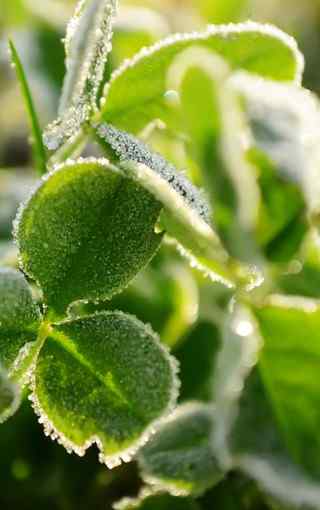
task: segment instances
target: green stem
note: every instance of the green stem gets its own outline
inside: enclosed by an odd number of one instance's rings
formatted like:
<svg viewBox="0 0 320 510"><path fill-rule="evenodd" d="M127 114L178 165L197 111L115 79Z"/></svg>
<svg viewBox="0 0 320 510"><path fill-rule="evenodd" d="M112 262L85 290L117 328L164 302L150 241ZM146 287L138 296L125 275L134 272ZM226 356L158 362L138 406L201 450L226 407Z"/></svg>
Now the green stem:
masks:
<svg viewBox="0 0 320 510"><path fill-rule="evenodd" d="M47 170L46 166L47 160L47 155L42 138L42 133L35 108L32 96L24 70L20 59L16 49L12 41L9 39L9 46L12 58L12 62L15 67L17 76L20 86L22 95L24 99L27 111L29 115L31 128L33 137L33 141L32 145L33 149L34 157L38 173L42 176Z"/></svg>

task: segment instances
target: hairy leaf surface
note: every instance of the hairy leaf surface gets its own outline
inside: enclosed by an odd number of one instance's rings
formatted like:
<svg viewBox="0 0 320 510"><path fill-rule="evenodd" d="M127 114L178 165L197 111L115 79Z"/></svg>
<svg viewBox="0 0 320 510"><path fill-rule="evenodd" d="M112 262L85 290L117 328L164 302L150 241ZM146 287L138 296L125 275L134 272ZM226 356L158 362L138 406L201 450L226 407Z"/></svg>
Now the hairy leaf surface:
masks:
<svg viewBox="0 0 320 510"><path fill-rule="evenodd" d="M16 235L20 250L22 265L25 271L38 282L43 291L46 302L57 314L64 314L69 304L77 300L99 300L109 298L124 288L143 266L148 263L160 244L162 236L156 234L153 230L162 206L146 191L104 160L89 160L68 163L60 167L43 181L20 212L16 228Z"/></svg>
<svg viewBox="0 0 320 510"><path fill-rule="evenodd" d="M102 312L95 315L65 322L54 326L39 355L34 380L34 390L33 397L35 408L44 424L46 432L59 440L67 449L83 455L88 447L95 442L100 450L100 459L110 467L117 465L122 459L128 461L136 451L146 440L156 425L156 422L171 411L176 402L178 383L176 374L177 366L175 361L161 344L151 329L133 317L119 312Z"/></svg>
<svg viewBox="0 0 320 510"><path fill-rule="evenodd" d="M210 445L211 430L214 425L214 418L212 418L212 408L203 404L194 404L190 403L182 406L173 413L170 418L151 439L147 445L140 452L138 459L142 471L142 475L146 481L169 491L174 494L186 495L203 493L207 489L220 481L223 475L211 450Z"/></svg>
<svg viewBox="0 0 320 510"><path fill-rule="evenodd" d="M181 245L195 256L208 260L208 265L206 270L210 272L213 278L230 285L231 274L228 268L228 256L216 234L210 224L210 209L205 198L199 189L195 186L180 172L160 155L150 150L145 144L135 137L110 125L102 124L96 127L98 138L109 151L113 151L120 160L120 166L130 177L136 180L159 200L164 206L161 222L166 230L172 237L176 238Z"/></svg>

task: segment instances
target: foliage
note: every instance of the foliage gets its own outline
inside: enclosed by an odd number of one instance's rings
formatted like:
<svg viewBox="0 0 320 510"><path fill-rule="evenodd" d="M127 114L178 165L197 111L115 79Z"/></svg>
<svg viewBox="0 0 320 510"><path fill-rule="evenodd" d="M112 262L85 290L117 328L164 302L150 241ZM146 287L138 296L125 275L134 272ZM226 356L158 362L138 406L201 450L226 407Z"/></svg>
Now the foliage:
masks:
<svg viewBox="0 0 320 510"><path fill-rule="evenodd" d="M320 105L316 95L302 87L303 58L294 39L274 26L252 22L211 26L195 32L170 35L166 21L148 9L129 7L126 15L138 12L157 27L153 32L143 20L135 31L121 11L117 19L117 0L80 0L65 36L66 72L57 119L42 131L24 68L12 41L9 46L32 129L34 164L41 177L28 195L23 191L14 225L15 247L11 246L7 229L16 205L9 196L8 175L2 176L5 186L0 224L0 423L11 417L28 396L44 432L68 451L83 456L95 444L106 475L108 509L173 509L240 508L244 510L296 508L320 509L319 401L320 317L319 299L320 263L319 222L320 207L318 178ZM240 18L248 3L240 2L236 12L234 2L201 2L198 15L217 22ZM28 470L18 458L13 470L17 477L28 477ZM3 437L11 433L3 424ZM130 58L121 63L123 53Z"/></svg>

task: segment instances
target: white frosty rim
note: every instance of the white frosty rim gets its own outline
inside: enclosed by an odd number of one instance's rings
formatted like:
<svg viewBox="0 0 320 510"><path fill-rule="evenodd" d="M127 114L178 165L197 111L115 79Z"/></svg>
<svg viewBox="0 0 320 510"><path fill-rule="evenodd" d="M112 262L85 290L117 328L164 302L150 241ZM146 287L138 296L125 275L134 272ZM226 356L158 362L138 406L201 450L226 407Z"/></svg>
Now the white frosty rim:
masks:
<svg viewBox="0 0 320 510"><path fill-rule="evenodd" d="M236 24L232 23L223 25L209 25L206 30L201 32L179 33L169 36L149 47L143 48L131 59L125 60L119 68L113 72L110 81L105 85L103 99L106 100L111 86L115 80L125 72L129 68L133 67L146 57L150 56L161 49L180 41L194 41L205 40L215 35L220 35L223 37L227 37L233 34L250 33L256 32L268 36L276 38L289 48L295 57L297 65L295 81L296 84L301 84L305 64L303 56L298 47L296 40L291 36L280 29L270 24L262 24L252 21Z"/></svg>
<svg viewBox="0 0 320 510"><path fill-rule="evenodd" d="M143 324L147 329L153 340L168 362L171 369L172 385L168 404L161 414L148 425L137 440L133 442L131 446L120 451L116 454L109 455L105 455L103 445L98 434L93 436L88 439L81 445L77 445L70 441L66 435L62 433L57 429L44 410L37 396L36 377L35 369L33 371L30 383L31 393L28 398L32 402L32 406L39 419L38 420L43 426L45 435L56 441L63 446L64 446L68 453L75 453L81 457L85 455L87 449L96 444L99 450L99 461L104 464L110 469L118 466L123 462L127 463L131 461L139 449L146 444L149 439L158 429L173 411L176 405L179 393L180 381L178 377L179 367L179 363L170 353L168 348L160 342L159 336L151 329L151 326L144 324L133 315L126 314L120 311L107 311L103 312L98 312L87 317L116 314L131 318L140 325ZM78 319L67 319L60 324L71 323ZM81 316L81 320L85 318Z"/></svg>

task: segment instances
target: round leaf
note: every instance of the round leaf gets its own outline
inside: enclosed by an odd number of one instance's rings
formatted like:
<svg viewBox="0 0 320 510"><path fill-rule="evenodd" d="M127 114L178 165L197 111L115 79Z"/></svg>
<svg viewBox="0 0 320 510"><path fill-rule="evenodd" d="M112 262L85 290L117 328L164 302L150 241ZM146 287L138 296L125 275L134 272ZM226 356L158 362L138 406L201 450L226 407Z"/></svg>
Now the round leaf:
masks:
<svg viewBox="0 0 320 510"><path fill-rule="evenodd" d="M41 416L40 421L44 423L46 433L59 440L67 449L82 456L91 444L96 443L100 450L100 460L112 468L123 460L129 461L140 445L144 444L160 419L171 411L176 402L178 382L176 376L177 366L151 329L133 317L119 312L104 312L76 320L68 321L55 326L40 352L34 376L34 392L33 397L36 412Z"/></svg>
<svg viewBox="0 0 320 510"><path fill-rule="evenodd" d="M17 222L16 235L19 245L23 269L38 282L43 291L46 302L58 315L64 313L69 304L77 300L96 300L107 299L123 289L130 281L149 261L159 246L161 239L160 235L155 234L154 229L161 207L157 201L145 190L129 179L106 161L90 159L63 165L45 179L21 211Z"/></svg>
<svg viewBox="0 0 320 510"><path fill-rule="evenodd" d="M303 58L297 48L295 41L287 35L274 27L249 22L244 24L225 26L211 26L204 32L188 34L176 34L138 53L133 59L126 62L114 74L105 91L105 100L102 115L103 119L121 128L134 132L138 132L147 124L156 118L167 120L172 117L170 105L168 107L166 80L167 71L175 57L186 48L195 44L216 52L226 59L233 69L243 69L271 79L282 81L300 81L303 67Z"/></svg>
<svg viewBox="0 0 320 510"><path fill-rule="evenodd" d="M177 495L199 494L220 481L223 476L211 451L210 438L213 425L213 411L209 406L198 404L186 404L175 411L168 422L163 425L158 432L141 451L139 458L139 463L146 481Z"/></svg>

